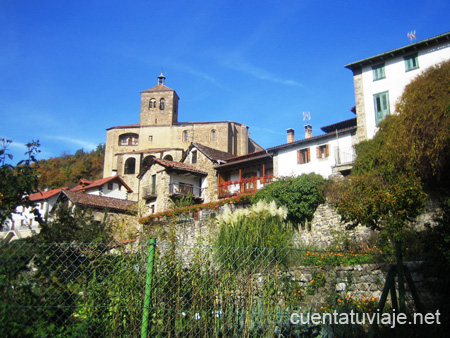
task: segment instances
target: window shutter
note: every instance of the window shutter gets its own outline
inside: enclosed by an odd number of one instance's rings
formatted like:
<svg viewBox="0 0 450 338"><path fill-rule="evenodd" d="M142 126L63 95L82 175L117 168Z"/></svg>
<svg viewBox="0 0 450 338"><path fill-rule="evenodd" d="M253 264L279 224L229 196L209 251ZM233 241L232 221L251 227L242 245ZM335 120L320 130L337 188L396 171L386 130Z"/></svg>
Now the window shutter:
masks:
<svg viewBox="0 0 450 338"><path fill-rule="evenodd" d="M301 150L297 150L297 162L298 164L302 164L302 161Z"/></svg>
<svg viewBox="0 0 450 338"><path fill-rule="evenodd" d="M318 160L319 158L320 160L321 156L320 146L317 146L316 149L316 156Z"/></svg>
<svg viewBox="0 0 450 338"><path fill-rule="evenodd" d="M329 155L329 146L330 145L326 144L325 153L325 157L328 157Z"/></svg>
<svg viewBox="0 0 450 338"><path fill-rule="evenodd" d="M307 156L306 163L309 163L310 161L310 148L307 148Z"/></svg>

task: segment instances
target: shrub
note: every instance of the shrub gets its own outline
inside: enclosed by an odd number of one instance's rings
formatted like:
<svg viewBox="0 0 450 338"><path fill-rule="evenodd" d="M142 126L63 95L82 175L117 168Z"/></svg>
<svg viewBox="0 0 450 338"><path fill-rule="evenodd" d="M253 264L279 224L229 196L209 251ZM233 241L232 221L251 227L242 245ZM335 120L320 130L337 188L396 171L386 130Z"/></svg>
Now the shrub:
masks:
<svg viewBox="0 0 450 338"><path fill-rule="evenodd" d="M312 220L315 211L318 206L325 201L324 187L327 181L320 175L312 173L310 174L304 174L297 177L283 177L261 189L255 195L253 202L261 200L265 200L269 202L275 201L277 205L282 205L286 207L288 212L287 220L291 222L297 227L298 223L303 225Z"/></svg>

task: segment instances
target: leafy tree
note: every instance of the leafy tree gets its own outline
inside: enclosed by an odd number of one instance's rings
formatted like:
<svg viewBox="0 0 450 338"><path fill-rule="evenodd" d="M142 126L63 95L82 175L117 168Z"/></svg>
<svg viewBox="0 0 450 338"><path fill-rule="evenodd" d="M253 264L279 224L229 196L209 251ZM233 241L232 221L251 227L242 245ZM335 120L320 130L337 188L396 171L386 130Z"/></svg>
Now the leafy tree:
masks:
<svg viewBox="0 0 450 338"><path fill-rule="evenodd" d="M295 225L299 224L304 225L312 220L315 211L318 206L325 201L325 194L324 189L327 182L322 176L314 173L300 175L297 177L286 177L280 178L257 192L253 199L253 203L263 199L269 202L274 201L278 205L285 206L288 211L287 221L291 222Z"/></svg>
<svg viewBox="0 0 450 338"><path fill-rule="evenodd" d="M28 198L29 195L36 192L38 183L37 161L35 157L39 152L39 141L32 141L26 145L28 149L26 153L27 158L18 162L16 166L11 165L6 162L7 157L11 160L13 156L7 152L8 148L12 141L2 138L0 147L0 228L6 219L8 219L15 210L18 205L22 205L26 207L32 207L33 203Z"/></svg>
<svg viewBox="0 0 450 338"><path fill-rule="evenodd" d="M80 178L84 178L89 180L93 180L101 178L103 174L103 170L104 154L105 148L104 144L99 144L95 150L89 152L85 152L84 149L80 149L75 152L75 155L64 154L61 156L39 161L39 172L41 176L39 180L39 185L40 189L49 188L59 188L65 186L73 186L78 184Z"/></svg>
<svg viewBox="0 0 450 338"><path fill-rule="evenodd" d="M57 208L52 221L41 222L41 231L36 237L37 242L52 243L66 242L93 243L107 243L113 240L111 224L105 214L102 221L96 221L92 210L88 208L77 207L73 208L66 204L60 203Z"/></svg>

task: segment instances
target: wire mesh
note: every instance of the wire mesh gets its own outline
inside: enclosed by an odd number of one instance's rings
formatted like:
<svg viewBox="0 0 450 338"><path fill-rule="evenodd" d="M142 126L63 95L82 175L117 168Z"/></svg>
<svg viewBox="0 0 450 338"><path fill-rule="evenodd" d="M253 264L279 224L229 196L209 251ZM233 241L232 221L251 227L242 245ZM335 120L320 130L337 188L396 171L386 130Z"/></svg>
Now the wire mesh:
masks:
<svg viewBox="0 0 450 338"><path fill-rule="evenodd" d="M388 265L372 264L377 258L373 252L355 253L312 252L307 250L256 248L237 248L194 245L188 246L160 243L156 246L149 312L148 337L306 337L324 335L327 330L350 330L354 332L365 331L367 327L357 326L333 328L328 325L294 325L290 320L291 313L375 311L381 292ZM0 244L0 261L1 314L0 337L141 337L149 244L145 243L120 244L116 243L89 244L69 243L42 244L22 241Z"/></svg>

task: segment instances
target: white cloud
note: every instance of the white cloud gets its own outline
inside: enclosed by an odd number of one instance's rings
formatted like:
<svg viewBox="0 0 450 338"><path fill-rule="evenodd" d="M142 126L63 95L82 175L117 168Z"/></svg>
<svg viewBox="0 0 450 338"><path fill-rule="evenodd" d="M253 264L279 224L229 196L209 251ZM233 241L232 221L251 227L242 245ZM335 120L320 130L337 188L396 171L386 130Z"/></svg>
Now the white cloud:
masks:
<svg viewBox="0 0 450 338"><path fill-rule="evenodd" d="M78 147L82 147L85 150L91 150L96 149L97 145L97 144L90 142L85 140L68 137L62 136L48 136L49 139L59 140L73 145Z"/></svg>

